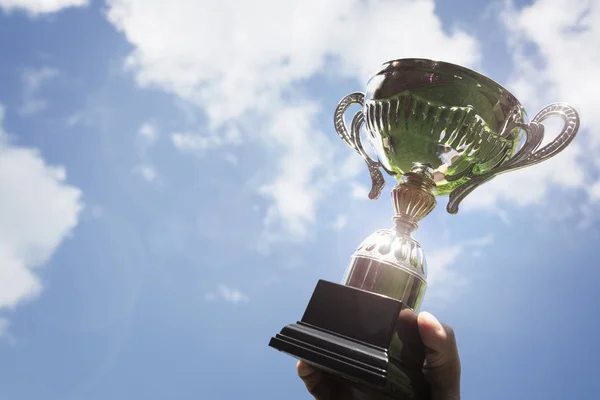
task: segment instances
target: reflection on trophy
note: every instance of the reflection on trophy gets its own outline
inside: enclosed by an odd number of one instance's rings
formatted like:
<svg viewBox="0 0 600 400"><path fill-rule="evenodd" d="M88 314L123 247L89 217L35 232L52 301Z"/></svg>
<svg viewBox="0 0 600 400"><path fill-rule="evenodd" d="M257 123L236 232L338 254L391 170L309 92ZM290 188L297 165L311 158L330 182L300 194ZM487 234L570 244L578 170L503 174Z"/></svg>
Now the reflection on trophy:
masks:
<svg viewBox="0 0 600 400"><path fill-rule="evenodd" d="M271 339L270 346L287 353L354 385L366 386L402 399L428 399L428 389L421 372L424 356L416 325L416 317L426 289L426 260L421 245L411 237L419 222L435 208L437 196L450 195L446 211L455 214L461 201L476 188L497 175L541 162L559 153L574 139L579 127L579 116L572 107L561 103L552 104L541 110L528 124L525 120L525 111L517 99L499 84L471 70L452 64L421 59L401 59L386 63L369 81L365 93L353 93L341 100L334 113L335 128L341 139L364 158L371 176L372 187L368 197L377 199L385 184L382 171L395 177L398 183L392 190L393 229L378 231L367 237L354 253L341 285L321 280L317 285L301 321L283 328L281 333ZM563 118L564 126L556 138L542 148L544 133L543 121L552 116ZM361 132L365 133L377 156L374 160L366 152L361 141ZM362 107L346 125L345 113L352 104Z"/></svg>

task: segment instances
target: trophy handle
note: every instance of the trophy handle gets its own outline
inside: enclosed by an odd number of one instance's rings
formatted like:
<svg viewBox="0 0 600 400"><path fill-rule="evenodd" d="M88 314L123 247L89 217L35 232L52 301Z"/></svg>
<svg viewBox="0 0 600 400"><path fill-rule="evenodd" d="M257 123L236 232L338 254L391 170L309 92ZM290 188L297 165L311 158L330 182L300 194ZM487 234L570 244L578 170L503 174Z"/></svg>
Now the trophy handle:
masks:
<svg viewBox="0 0 600 400"><path fill-rule="evenodd" d="M580 120L577 111L569 105L562 103L555 103L547 106L537 113L530 123L517 125L525 132L525 142L513 157L488 173L472 177L468 182L452 191L448 202L447 211L452 214L458 213L458 204L477 187L500 174L537 164L554 156L566 148L575 137L580 125ZM544 130L543 121L554 115L562 118L564 122L563 128L556 138L542 148L538 149L544 137Z"/></svg>
<svg viewBox="0 0 600 400"><path fill-rule="evenodd" d="M357 92L348 95L341 100L335 110L334 117L334 123L336 131L342 140L349 146L360 154L367 164L371 178L372 186L368 197L371 199L377 199L380 195L382 190L385 185L385 180L379 168L383 166L381 163L372 159L364 150L360 137L360 131L361 127L364 122L364 115L362 110L357 112L353 117L350 132L344 120L344 115L348 108L353 104L364 105L364 93Z"/></svg>

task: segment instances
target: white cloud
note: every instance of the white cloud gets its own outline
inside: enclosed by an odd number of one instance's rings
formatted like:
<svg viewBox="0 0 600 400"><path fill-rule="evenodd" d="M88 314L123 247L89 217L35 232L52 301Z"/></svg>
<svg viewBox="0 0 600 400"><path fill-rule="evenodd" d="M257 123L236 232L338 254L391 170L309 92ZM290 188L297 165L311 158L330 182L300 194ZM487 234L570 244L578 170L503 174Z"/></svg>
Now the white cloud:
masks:
<svg viewBox="0 0 600 400"><path fill-rule="evenodd" d="M22 10L34 15L53 13L69 7L78 7L88 5L88 0L0 0L0 8L6 12L10 12L16 10Z"/></svg>
<svg viewBox="0 0 600 400"><path fill-rule="evenodd" d="M361 200L366 200L368 199L369 189L365 186L364 185L357 182L352 182L351 185L351 194L353 198Z"/></svg>
<svg viewBox="0 0 600 400"><path fill-rule="evenodd" d="M588 169L586 162L596 163L596 167L600 167L600 163L594 155L600 150L600 116L596 109L600 99L600 83L594 79L600 60L600 26L596 23L600 18L600 3L596 1L580 0L538 0L518 10L511 2L507 2L501 16L509 35L509 50L513 56L514 70L507 85L522 102L532 117L543 105L554 102L568 102L578 110L582 119L582 129L574 142L558 156L541 164L496 178L482 189L478 189L466 199L464 208L496 208L500 200L504 200L507 204L522 205L538 204L549 198L549 189L587 190L593 200L598 184L590 186L590 181L596 171ZM546 135L551 138L557 133L556 124L551 123Z"/></svg>
<svg viewBox="0 0 600 400"><path fill-rule="evenodd" d="M325 134L316 127L317 103L305 98L295 89L309 79L324 72L326 62L334 78L358 77L357 90L361 89L368 75L382 63L390 59L406 57L429 57L473 66L478 64L480 55L476 39L457 29L446 32L436 14L433 0L335 0L329 1L313 0L295 1L261 0L257 1L227 0L218 2L182 0L167 2L148 2L144 0L108 0L108 18L135 47L126 62L141 86L162 88L201 107L208 117L210 131L201 134L177 133L171 135L173 143L180 149L202 155L207 151L230 144L219 130L223 125L243 126L245 135L261 139L278 159L275 172L258 190L273 201L265 216L266 240L300 240L306 237L307 228L314 222L318 203L324 196L335 172L330 171L337 163L330 140L336 140L332 128ZM289 107L281 107L282 97L291 94L297 101L285 100ZM334 110L322 110L328 116Z"/></svg>
<svg viewBox="0 0 600 400"><path fill-rule="evenodd" d="M600 117L595 106L600 99L598 84L594 79L600 59L600 28L596 22L600 19L600 2L587 0L537 0L527 7L517 10L510 3L504 14L504 21L511 35L511 48L514 56L515 72L511 80L511 85L523 101L534 106L540 106L542 102L553 101L563 101L572 103L584 117L587 124L600 126ZM596 134L596 139L600 140L600 134Z"/></svg>
<svg viewBox="0 0 600 400"><path fill-rule="evenodd" d="M233 127L229 127L223 131L216 132L210 131L204 134L187 132L175 132L170 135L173 145L181 151L194 154L200 157L205 155L209 151L215 150L221 147L229 145L238 145L242 143L241 135L238 129Z"/></svg>
<svg viewBox="0 0 600 400"><path fill-rule="evenodd" d="M225 153L223 157L223 159L232 165L237 166L239 162L239 161L236 155L231 153Z"/></svg>
<svg viewBox="0 0 600 400"><path fill-rule="evenodd" d="M339 231L343 229L347 226L348 221L348 217L344 214L339 214L336 218L332 224L332 229Z"/></svg>
<svg viewBox="0 0 600 400"><path fill-rule="evenodd" d="M135 71L139 84L146 86L158 86L197 103L204 108L214 125L238 117L251 110L267 110L280 100L281 93L292 85L319 73L328 57L339 59L339 73L364 78L385 60L404 56L431 57L472 64L480 59L475 39L458 30L447 35L434 12L433 0L388 0L364 2L357 0L335 0L324 2L317 0L293 1L263 0L256 1L226 0L218 2L180 0L168 2L148 2L144 0L109 0L108 18L136 47L126 63Z"/></svg>
<svg viewBox="0 0 600 400"><path fill-rule="evenodd" d="M274 181L263 185L259 189L259 193L272 200L272 204L268 209L265 221L266 230L265 235L269 236L268 241L278 241L287 237L282 233L281 228L295 238L304 239L307 234L307 226L314 222L316 212L315 208L331 178L327 173L332 156L329 141L323 133L319 132L315 125L315 120L317 108L311 104L305 104L294 107L286 107L278 111L265 131L270 144L277 147L281 153Z"/></svg>
<svg viewBox="0 0 600 400"><path fill-rule="evenodd" d="M81 191L66 183L65 168L47 165L36 150L10 145L8 136L1 129L4 111L0 105L0 194L0 249L0 308L12 308L24 301L34 298L40 293L42 287L34 268L47 262L64 239L69 236L78 221L78 216L83 206L80 201Z"/></svg>
<svg viewBox="0 0 600 400"><path fill-rule="evenodd" d="M481 257L483 256L485 248L493 243L494 239L492 235L487 235L479 238L444 246L441 246L426 254L427 260L427 293L425 297L428 304L438 307L444 307L450 303L450 301L457 299L459 294L468 288L470 281L467 270L461 269L456 261L461 260L460 265L465 265L469 257L477 260L478 264L482 262Z"/></svg>
<svg viewBox="0 0 600 400"><path fill-rule="evenodd" d="M449 268L457 259L463 249L463 245L459 244L459 245L448 246L432 251L427 257L428 273L428 277L427 281L429 286L435 286L439 281L447 283L451 280L461 283L463 278L457 275L451 270Z"/></svg>
<svg viewBox="0 0 600 400"><path fill-rule="evenodd" d="M43 85L48 81L58 76L59 72L57 69L47 67L43 67L38 69L34 69L28 68L23 71L21 77L23 84L23 97L22 104L19 109L19 113L23 115L31 115L44 110L47 106L47 102L38 95Z"/></svg>
<svg viewBox="0 0 600 400"><path fill-rule="evenodd" d="M456 294L456 291L468 284L468 279L457 270L452 268L455 263L459 258L464 259L465 253L470 249L472 257L480 257L481 250L493 243L493 236L489 235L480 238L438 248L427 254L428 274L427 272L428 293L427 297L436 300L444 300Z"/></svg>
<svg viewBox="0 0 600 400"><path fill-rule="evenodd" d="M133 172L143 178L145 181L150 182L154 182L158 177L158 175L155 169L152 165L142 164L141 164L134 167Z"/></svg>
<svg viewBox="0 0 600 400"><path fill-rule="evenodd" d="M133 167L132 172L137 175L138 175L147 182L156 182L159 178L157 170L152 164L150 160L150 151L157 141L160 135L156 126L148 122L143 124L142 124L137 133L138 155L140 159L140 163Z"/></svg>
<svg viewBox="0 0 600 400"><path fill-rule="evenodd" d="M66 125L70 127L76 126L77 125L81 123L85 120L85 116L82 112L78 112L70 115L65 121Z"/></svg>
<svg viewBox="0 0 600 400"><path fill-rule="evenodd" d="M249 298L243 293L237 289L232 288L225 285L218 285L216 292L210 292L206 293L204 297L206 301L211 301L222 300L234 304L245 303L249 301Z"/></svg>
<svg viewBox="0 0 600 400"><path fill-rule="evenodd" d="M600 181L596 181L595 183L590 186L589 191L590 197L592 201L596 202L600 202Z"/></svg>
<svg viewBox="0 0 600 400"><path fill-rule="evenodd" d="M144 123L140 128L138 132L138 137L140 140L140 145L144 147L148 147L154 145L159 138L159 134L157 128L153 124L149 123Z"/></svg>

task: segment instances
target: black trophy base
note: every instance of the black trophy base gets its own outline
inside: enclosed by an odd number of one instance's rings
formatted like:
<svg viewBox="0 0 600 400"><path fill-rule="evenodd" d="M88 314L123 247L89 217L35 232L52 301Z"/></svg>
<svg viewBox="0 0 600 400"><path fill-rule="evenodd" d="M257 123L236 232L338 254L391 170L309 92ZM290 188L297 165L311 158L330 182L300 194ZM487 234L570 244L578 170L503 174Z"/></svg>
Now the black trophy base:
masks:
<svg viewBox="0 0 600 400"><path fill-rule="evenodd" d="M384 393L401 400L425 400L429 398L429 390L421 371L423 364L425 350L420 338L416 321L417 317L412 310L404 308L402 302L390 298L347 286L319 280L301 321L284 327L281 332L270 340L269 346L279 350L346 381L351 386L365 386L372 390Z"/></svg>

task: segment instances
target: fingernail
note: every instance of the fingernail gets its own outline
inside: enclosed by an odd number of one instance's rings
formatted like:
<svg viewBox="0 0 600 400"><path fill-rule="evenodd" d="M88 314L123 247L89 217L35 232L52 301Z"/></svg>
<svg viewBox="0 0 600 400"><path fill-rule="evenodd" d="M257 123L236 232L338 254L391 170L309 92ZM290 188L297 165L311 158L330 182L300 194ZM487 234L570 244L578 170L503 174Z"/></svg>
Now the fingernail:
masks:
<svg viewBox="0 0 600 400"><path fill-rule="evenodd" d="M314 368L313 368L307 364L301 361L299 361L297 365L297 371L299 376L301 377L305 377L313 373L314 372Z"/></svg>
<svg viewBox="0 0 600 400"><path fill-rule="evenodd" d="M442 325L435 316L428 312L422 312L419 314L419 318L423 317L434 329L433 329L435 334L441 335L445 335L445 331Z"/></svg>

